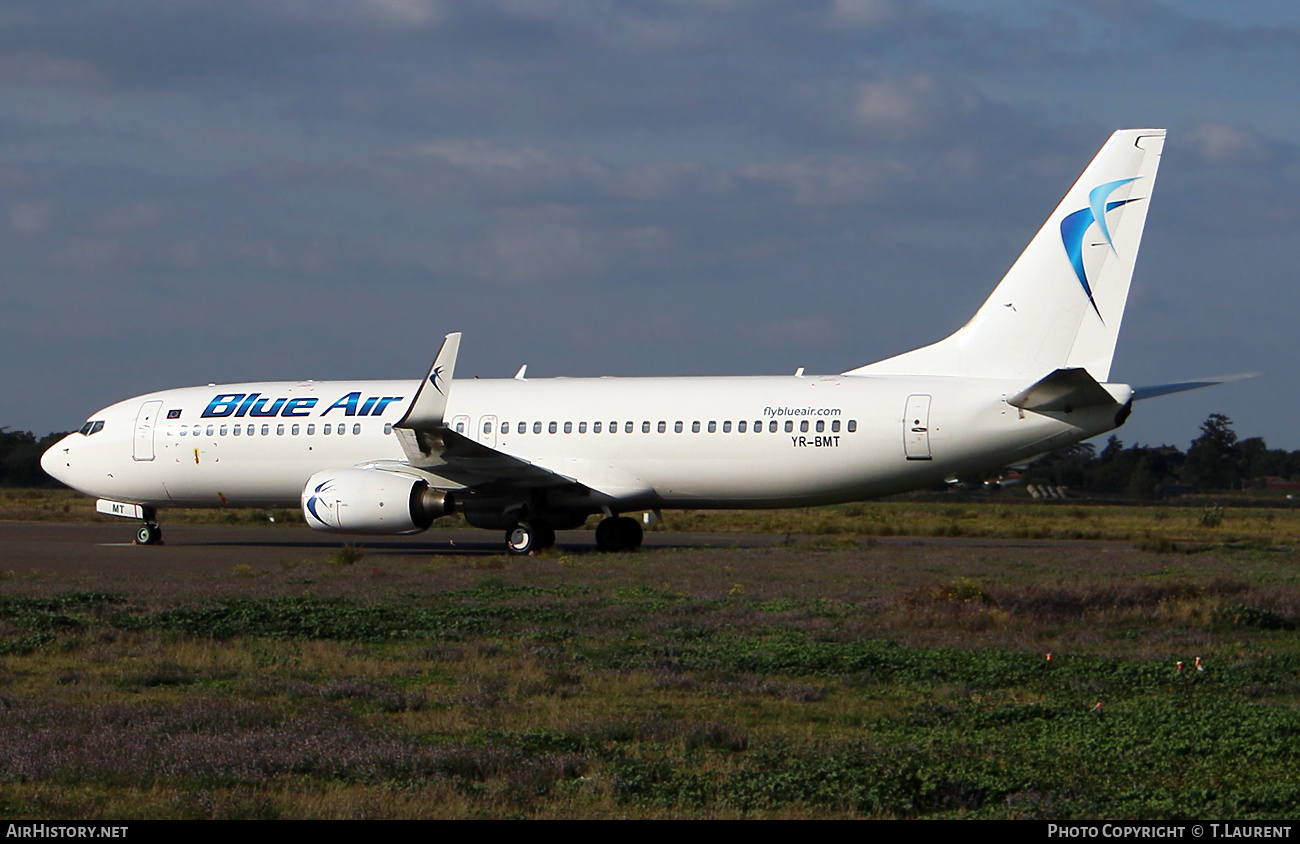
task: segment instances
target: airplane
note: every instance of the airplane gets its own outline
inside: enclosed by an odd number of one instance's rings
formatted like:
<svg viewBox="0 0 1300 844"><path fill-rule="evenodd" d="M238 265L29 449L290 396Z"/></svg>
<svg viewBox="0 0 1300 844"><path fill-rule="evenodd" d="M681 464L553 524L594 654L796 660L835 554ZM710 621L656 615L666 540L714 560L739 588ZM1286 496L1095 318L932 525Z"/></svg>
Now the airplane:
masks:
<svg viewBox="0 0 1300 844"><path fill-rule="evenodd" d="M453 381L461 334L448 334L425 378L417 381L271 382L200 386L150 393L108 406L43 454L42 466L49 475L97 499L97 511L139 520L138 545L161 541L157 512L168 507L300 507L309 526L319 531L385 535L418 533L440 516L460 512L472 526L503 531L509 554L528 554L555 544L555 530L575 528L599 513L594 542L603 552L635 549L642 543L642 527L628 512L718 508L790 508L862 500L934 485L952 477L1020 463L1124 424L1136 400L1220 382L1211 380L1137 388L1108 379L1165 136L1162 129L1128 129L1112 135L972 319L945 340L835 375L762 377L527 378L524 368L513 378Z"/></svg>

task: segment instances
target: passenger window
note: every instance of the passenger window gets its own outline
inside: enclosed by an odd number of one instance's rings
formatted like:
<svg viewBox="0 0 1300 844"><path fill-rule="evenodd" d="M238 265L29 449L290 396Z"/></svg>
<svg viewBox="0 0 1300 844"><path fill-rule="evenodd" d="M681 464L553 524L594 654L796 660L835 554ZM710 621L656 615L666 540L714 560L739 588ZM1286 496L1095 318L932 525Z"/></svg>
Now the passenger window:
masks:
<svg viewBox="0 0 1300 844"><path fill-rule="evenodd" d="M807 433L809 430L809 424L807 419L800 421L800 429L799 429L801 433Z"/></svg>
<svg viewBox="0 0 1300 844"><path fill-rule="evenodd" d="M831 424L831 429L832 433L838 433L840 430L840 420L833 420Z"/></svg>
<svg viewBox="0 0 1300 844"><path fill-rule="evenodd" d="M254 436L255 426L251 424L247 425L246 434L248 436Z"/></svg>
<svg viewBox="0 0 1300 844"><path fill-rule="evenodd" d="M188 429L182 425L179 430L179 436L183 437L187 435Z"/></svg>
<svg viewBox="0 0 1300 844"><path fill-rule="evenodd" d="M679 420L674 423L674 432L679 434L683 432L684 423Z"/></svg>
<svg viewBox="0 0 1300 844"><path fill-rule="evenodd" d="M535 421L533 424L533 434L540 434L542 431L542 423L539 421Z"/></svg>
<svg viewBox="0 0 1300 844"><path fill-rule="evenodd" d="M219 427L219 436L224 437L227 435L228 427L229 426L223 425Z"/></svg>
<svg viewBox="0 0 1300 844"><path fill-rule="evenodd" d="M524 434L527 429L527 423L520 421L522 422L517 423L517 434Z"/></svg>
<svg viewBox="0 0 1300 844"><path fill-rule="evenodd" d="M386 435L391 435L393 430L393 423L386 423L382 432ZM313 426L308 426L308 433L311 434Z"/></svg>
<svg viewBox="0 0 1300 844"><path fill-rule="evenodd" d="M624 427L625 433L629 434L633 432L634 423L631 421L626 422Z"/></svg>
<svg viewBox="0 0 1300 844"><path fill-rule="evenodd" d="M324 423L322 431L324 435L330 435L332 432L332 425L329 423Z"/></svg>
<svg viewBox="0 0 1300 844"><path fill-rule="evenodd" d="M465 421L460 421L456 423L456 433L461 434L465 433Z"/></svg>
<svg viewBox="0 0 1300 844"><path fill-rule="evenodd" d="M786 433L791 433L793 430L793 421L788 419L785 423L784 429Z"/></svg>
<svg viewBox="0 0 1300 844"><path fill-rule="evenodd" d="M728 433L731 431L732 423L729 421L724 421L722 429L724 433Z"/></svg>
<svg viewBox="0 0 1300 844"><path fill-rule="evenodd" d="M551 435L557 433L558 427L556 421L551 421L548 425L548 431Z"/></svg>
<svg viewBox="0 0 1300 844"><path fill-rule="evenodd" d="M825 429L825 422L822 420L818 420L816 423L816 427L815 429L817 433L822 433Z"/></svg>
<svg viewBox="0 0 1300 844"><path fill-rule="evenodd" d="M283 436L285 428L284 424L277 424L276 429L276 436Z"/></svg>
<svg viewBox="0 0 1300 844"><path fill-rule="evenodd" d="M346 432L346 423L340 423L336 429L336 435L343 436Z"/></svg>
<svg viewBox="0 0 1300 844"><path fill-rule="evenodd" d="M692 433L699 433L701 429L701 423L698 421L693 421L692 426Z"/></svg>
<svg viewBox="0 0 1300 844"><path fill-rule="evenodd" d="M490 434L492 430L492 425L491 421L484 421L482 429L484 434Z"/></svg>
<svg viewBox="0 0 1300 844"><path fill-rule="evenodd" d="M232 434L236 437L241 436L242 429L240 425L235 425L232 430Z"/></svg>
<svg viewBox="0 0 1300 844"><path fill-rule="evenodd" d="M847 431L850 433L856 432L857 428L857 424L856 420L849 420L847 427Z"/></svg>
<svg viewBox="0 0 1300 844"><path fill-rule="evenodd" d="M658 433L662 434L666 432L666 421L659 421L657 425L657 429Z"/></svg>
<svg viewBox="0 0 1300 844"><path fill-rule="evenodd" d="M263 424L261 427L261 436L268 436L270 429L268 424Z"/></svg>
<svg viewBox="0 0 1300 844"><path fill-rule="evenodd" d="M650 421L643 421L642 426L642 433L650 433Z"/></svg>
<svg viewBox="0 0 1300 844"><path fill-rule="evenodd" d="M567 434L571 434L573 430L573 426L571 421L565 421L563 431Z"/></svg>
<svg viewBox="0 0 1300 844"><path fill-rule="evenodd" d="M583 421L578 424L578 430L579 434L587 432L587 422Z"/></svg>
<svg viewBox="0 0 1300 844"><path fill-rule="evenodd" d="M769 422L769 427L768 429L770 433L776 433L778 429L778 423L775 419Z"/></svg>
<svg viewBox="0 0 1300 844"><path fill-rule="evenodd" d="M710 421L708 424L708 432L712 434L712 433L716 433L717 425L716 421Z"/></svg>
<svg viewBox="0 0 1300 844"><path fill-rule="evenodd" d="M745 433L747 430L747 425L746 421L742 420L737 423L737 433Z"/></svg>
<svg viewBox="0 0 1300 844"><path fill-rule="evenodd" d="M618 423L615 421L611 421L609 424L608 432L612 434L617 433L618 429Z"/></svg>
<svg viewBox="0 0 1300 844"><path fill-rule="evenodd" d="M307 425L306 432L307 435L310 436L315 434L315 424L313 423ZM387 424L386 427L385 433L388 433L391 429L391 424Z"/></svg>
<svg viewBox="0 0 1300 844"><path fill-rule="evenodd" d="M602 432L602 423L598 421L593 423L592 430L593 433L598 434Z"/></svg>
<svg viewBox="0 0 1300 844"><path fill-rule="evenodd" d="M355 435L361 435L361 427L360 423L353 424L353 429L352 433Z"/></svg>
<svg viewBox="0 0 1300 844"><path fill-rule="evenodd" d="M300 432L300 424L293 424L291 427L291 436L298 436Z"/></svg>

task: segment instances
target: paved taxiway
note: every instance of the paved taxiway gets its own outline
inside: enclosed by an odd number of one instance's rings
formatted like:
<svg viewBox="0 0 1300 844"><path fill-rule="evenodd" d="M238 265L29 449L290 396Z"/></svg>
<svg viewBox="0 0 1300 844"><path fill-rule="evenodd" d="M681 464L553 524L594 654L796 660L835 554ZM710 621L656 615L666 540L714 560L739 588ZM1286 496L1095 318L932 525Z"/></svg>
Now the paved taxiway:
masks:
<svg viewBox="0 0 1300 844"><path fill-rule="evenodd" d="M23 572L33 570L70 573L111 567L121 574L143 574L180 565L191 571L228 571L232 564L273 565L283 560L326 560L349 542L364 546L368 553L394 557L426 557L430 555L499 555L505 552L498 532L469 529L442 530L406 537L339 537L316 533L303 526L164 525L165 545L148 547L131 545L134 522L77 524L30 522L0 522L0 570ZM884 545L914 545L1039 548L1088 546L1117 549L1132 548L1131 542L930 537L880 537L859 540ZM784 534L737 534L654 531L645 534L645 547L767 547L788 541ZM558 534L558 544L567 553L596 553L591 531L563 531ZM797 538L793 541L812 541L814 537Z"/></svg>

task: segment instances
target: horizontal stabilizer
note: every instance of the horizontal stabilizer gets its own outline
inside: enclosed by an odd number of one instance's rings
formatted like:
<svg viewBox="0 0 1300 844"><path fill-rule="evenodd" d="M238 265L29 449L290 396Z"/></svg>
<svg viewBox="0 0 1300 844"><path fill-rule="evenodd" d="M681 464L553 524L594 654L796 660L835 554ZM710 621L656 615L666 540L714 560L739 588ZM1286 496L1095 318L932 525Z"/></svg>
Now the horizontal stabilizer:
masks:
<svg viewBox="0 0 1300 844"><path fill-rule="evenodd" d="M1222 376L1190 381L1148 386L1135 388L1133 399L1138 400L1157 397L1245 379L1256 377L1261 373L1248 373L1226 376Z"/></svg>
<svg viewBox="0 0 1300 844"><path fill-rule="evenodd" d="M1007 400L1012 406L1035 412L1062 411L1069 412L1082 408L1118 404L1117 399L1100 384L1083 368L1068 368L1056 370L1026 389Z"/></svg>

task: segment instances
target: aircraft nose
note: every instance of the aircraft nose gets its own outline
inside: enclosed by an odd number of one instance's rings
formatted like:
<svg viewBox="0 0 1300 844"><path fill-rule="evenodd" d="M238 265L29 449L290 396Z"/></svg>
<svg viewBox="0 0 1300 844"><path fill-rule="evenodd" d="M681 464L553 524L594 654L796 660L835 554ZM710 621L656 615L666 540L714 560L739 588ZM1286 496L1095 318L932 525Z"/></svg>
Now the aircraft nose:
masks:
<svg viewBox="0 0 1300 844"><path fill-rule="evenodd" d="M70 453L70 449L67 436L45 451L41 457L40 462L41 468L50 476L63 483L68 484Z"/></svg>

